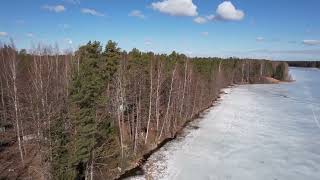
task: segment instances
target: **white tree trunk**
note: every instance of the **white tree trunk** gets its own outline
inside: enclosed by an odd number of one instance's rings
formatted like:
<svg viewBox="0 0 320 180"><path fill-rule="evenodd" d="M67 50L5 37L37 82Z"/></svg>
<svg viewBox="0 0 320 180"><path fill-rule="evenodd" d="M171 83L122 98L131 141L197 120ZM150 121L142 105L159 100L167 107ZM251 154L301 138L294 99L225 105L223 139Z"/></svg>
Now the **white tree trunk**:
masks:
<svg viewBox="0 0 320 180"><path fill-rule="evenodd" d="M1 96L2 110L2 114L4 122L6 123L7 121L6 107L4 99L4 87L2 81L2 79L0 79L1 92Z"/></svg>
<svg viewBox="0 0 320 180"><path fill-rule="evenodd" d="M14 111L14 117L16 125L16 130L18 143L19 153L20 151L20 156L22 163L23 167L24 165L24 157L22 148L22 144L20 132L19 114L18 98L17 81L16 83L17 78L16 57L13 53L10 66L11 64L11 68L12 82L13 89L13 93ZM14 53L16 52L12 52Z"/></svg>
<svg viewBox="0 0 320 180"><path fill-rule="evenodd" d="M171 103L171 99L173 87L173 84L176 70L177 66L176 68L177 65L176 64L172 74L171 84L169 94L169 99L167 104L166 113L164 119L164 121L161 128L160 134L158 138L159 141L163 133L164 127L167 121L169 113Z"/></svg>
<svg viewBox="0 0 320 180"><path fill-rule="evenodd" d="M158 134L159 128L159 120L160 116L159 103L160 99L159 94L160 87L161 71L162 66L161 64L161 60L159 60L158 68L157 77L157 81L156 96L156 108L155 106L156 110L156 130Z"/></svg>
<svg viewBox="0 0 320 180"><path fill-rule="evenodd" d="M242 72L241 83L243 83L244 73L244 65L245 65L242 61Z"/></svg>
<svg viewBox="0 0 320 180"><path fill-rule="evenodd" d="M193 106L192 111L191 118L193 118L195 111L196 107L197 93L198 85L198 81L196 81L196 83L195 87L196 85L195 90L193 102Z"/></svg>
<svg viewBox="0 0 320 180"><path fill-rule="evenodd" d="M123 104L122 89L121 75L122 76L121 70L120 71L118 79L118 86L116 91L117 91L116 95L117 101L116 99L117 105L117 114L119 130L120 137L121 153L121 155L122 159L124 154L123 143L123 137L121 116L123 109ZM121 69L121 67L119 68Z"/></svg>
<svg viewBox="0 0 320 180"><path fill-rule="evenodd" d="M263 67L264 63L262 62L261 61L260 68L260 75L259 80L261 80L261 78L263 75Z"/></svg>
<svg viewBox="0 0 320 180"><path fill-rule="evenodd" d="M152 107L152 95L153 85L153 81L152 60L150 60L150 86L149 101L149 111L148 116L147 129L145 139L145 145L147 142L147 140L149 132L149 128L151 119Z"/></svg>
<svg viewBox="0 0 320 180"><path fill-rule="evenodd" d="M184 104L185 93L187 78L188 61L189 60L186 60L185 65L185 69L184 80L183 89L181 103L179 113L179 118L181 118Z"/></svg>
<svg viewBox="0 0 320 180"><path fill-rule="evenodd" d="M138 129L139 131L138 127L140 122L140 118L141 104L141 88L139 85L139 96L137 102L138 105L136 115L135 133L134 149L134 154L136 154L138 139Z"/></svg>
<svg viewBox="0 0 320 180"><path fill-rule="evenodd" d="M94 170L94 157L95 159L94 154L94 150L92 153L92 158L90 168L90 180L93 180Z"/></svg>

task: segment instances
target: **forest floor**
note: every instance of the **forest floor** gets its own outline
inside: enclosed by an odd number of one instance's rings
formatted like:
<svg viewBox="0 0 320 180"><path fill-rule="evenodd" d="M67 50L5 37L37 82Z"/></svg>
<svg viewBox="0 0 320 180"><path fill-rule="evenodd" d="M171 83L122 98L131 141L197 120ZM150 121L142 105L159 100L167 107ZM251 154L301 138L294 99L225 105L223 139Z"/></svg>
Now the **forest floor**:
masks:
<svg viewBox="0 0 320 180"><path fill-rule="evenodd" d="M18 148L18 144L15 133L13 128L6 131L6 136L2 135L4 132L0 135L2 143L0 150L0 180L5 179L34 179L38 173L37 169L41 169L39 159L37 154L38 150L37 149L37 145L33 142L23 142L24 162L24 167L21 160L20 152Z"/></svg>

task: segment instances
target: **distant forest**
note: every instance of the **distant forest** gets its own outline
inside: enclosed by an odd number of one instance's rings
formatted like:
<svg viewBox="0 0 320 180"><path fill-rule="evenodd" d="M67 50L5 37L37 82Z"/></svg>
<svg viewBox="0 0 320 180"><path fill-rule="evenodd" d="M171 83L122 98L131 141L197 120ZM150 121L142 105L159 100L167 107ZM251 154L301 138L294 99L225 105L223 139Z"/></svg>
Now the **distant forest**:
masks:
<svg viewBox="0 0 320 180"><path fill-rule="evenodd" d="M287 61L288 65L292 67L309 67L316 68L320 68L320 61Z"/></svg>
<svg viewBox="0 0 320 180"><path fill-rule="evenodd" d="M142 52L137 49L127 52L120 49L115 42L110 41L103 47L100 42L91 41L74 52L61 55L58 47L40 46L29 52L22 50L18 52L13 45L1 45L0 51L0 179L112 179L118 177L128 169L135 167L142 156L158 146L162 142L173 137L183 127L185 123L197 117L200 112L210 107L219 96L221 88L234 84L263 83L266 77L272 77L281 80L285 80L288 74L288 63L252 59L190 58L185 55L174 52L170 54L155 54L151 52Z"/></svg>

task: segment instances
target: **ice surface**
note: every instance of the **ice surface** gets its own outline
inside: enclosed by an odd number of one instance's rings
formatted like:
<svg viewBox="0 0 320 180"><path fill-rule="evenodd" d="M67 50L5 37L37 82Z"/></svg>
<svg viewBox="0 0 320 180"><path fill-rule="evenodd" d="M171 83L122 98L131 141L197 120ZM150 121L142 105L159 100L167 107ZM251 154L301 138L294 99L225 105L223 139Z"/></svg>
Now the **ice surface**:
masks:
<svg viewBox="0 0 320 180"><path fill-rule="evenodd" d="M264 179L269 180L305 180L320 180L320 71L315 69L291 68L291 73L297 82L272 85L247 85L239 86L226 90L227 93L217 105L206 112L201 120L195 122L200 129L187 129L186 136L169 143L151 157L144 166L145 175L130 179L155 179L190 180L219 180L223 179L248 180Z"/></svg>

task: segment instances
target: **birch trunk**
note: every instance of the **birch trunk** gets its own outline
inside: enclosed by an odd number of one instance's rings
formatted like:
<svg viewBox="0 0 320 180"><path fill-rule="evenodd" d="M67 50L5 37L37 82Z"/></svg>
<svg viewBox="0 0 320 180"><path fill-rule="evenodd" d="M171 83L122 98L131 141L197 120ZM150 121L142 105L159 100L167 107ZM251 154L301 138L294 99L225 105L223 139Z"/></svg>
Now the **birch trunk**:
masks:
<svg viewBox="0 0 320 180"><path fill-rule="evenodd" d="M156 130L158 134L159 128L159 118L160 118L159 103L160 98L159 95L160 85L161 73L161 69L162 65L161 64L161 60L159 60L158 68L157 77L157 81L156 96Z"/></svg>
<svg viewBox="0 0 320 180"><path fill-rule="evenodd" d="M116 95L117 101L117 114L119 130L120 137L121 153L121 158L123 158L124 151L123 148L123 134L122 130L121 113L122 113L121 111L123 110L122 95L121 91L122 87L120 86L122 86L121 79L121 74L120 72L118 79L118 86L116 91L117 91Z"/></svg>
<svg viewBox="0 0 320 180"><path fill-rule="evenodd" d="M243 83L244 73L244 65L245 65L242 61L242 72L241 83Z"/></svg>
<svg viewBox="0 0 320 180"><path fill-rule="evenodd" d="M135 135L134 150L134 154L136 154L137 147L138 137L138 127L140 122L140 118L141 102L141 88L139 85L139 94L137 102L138 105L136 115L137 116L135 129Z"/></svg>
<svg viewBox="0 0 320 180"><path fill-rule="evenodd" d="M164 129L164 127L167 121L169 113L171 101L172 92L174 79L176 70L176 66L177 66L176 64L172 74L171 85L170 87L169 98L167 105L166 112L163 124L162 125L159 137L158 138L159 141L161 137Z"/></svg>
<svg viewBox="0 0 320 180"><path fill-rule="evenodd" d="M13 53L12 57L11 62L11 67L10 67L12 78L13 93L14 111L14 117L16 125L17 141L18 139L18 146L20 154L21 161L23 166L24 166L24 157L23 153L21 137L20 132L19 114L18 97L17 80L17 70L16 66L17 62L16 61L16 57ZM16 52L12 52L14 53Z"/></svg>
<svg viewBox="0 0 320 180"><path fill-rule="evenodd" d="M179 118L181 118L182 114L182 112L184 104L185 93L187 78L188 61L189 60L186 60L184 77L184 82L182 96L181 104L179 112Z"/></svg>
<svg viewBox="0 0 320 180"><path fill-rule="evenodd" d="M196 94L197 96L198 82L199 81L196 81L195 94L194 92L193 106L192 111L191 118L193 118L196 107L196 102L197 98Z"/></svg>
<svg viewBox="0 0 320 180"><path fill-rule="evenodd" d="M261 78L263 75L263 64L264 66L263 62L261 62L260 67L260 75L259 80L261 80Z"/></svg>
<svg viewBox="0 0 320 180"><path fill-rule="evenodd" d="M92 153L92 158L90 168L90 180L93 180L94 170L93 166L94 168L94 150Z"/></svg>
<svg viewBox="0 0 320 180"><path fill-rule="evenodd" d="M1 92L1 96L2 110L2 114L4 122L5 124L7 121L6 106L5 104L4 97L4 88L1 77L0 79Z"/></svg>
<svg viewBox="0 0 320 180"><path fill-rule="evenodd" d="M152 107L152 96L153 84L152 65L152 59L150 62L150 86L149 101L149 111L148 116L147 129L145 139L145 144L147 144L147 140L149 132L149 128L151 119Z"/></svg>

